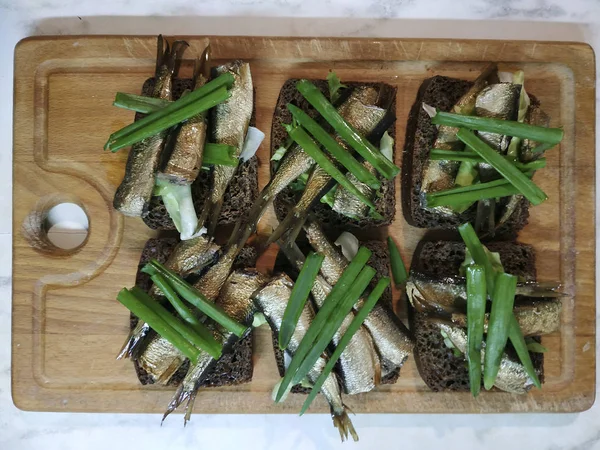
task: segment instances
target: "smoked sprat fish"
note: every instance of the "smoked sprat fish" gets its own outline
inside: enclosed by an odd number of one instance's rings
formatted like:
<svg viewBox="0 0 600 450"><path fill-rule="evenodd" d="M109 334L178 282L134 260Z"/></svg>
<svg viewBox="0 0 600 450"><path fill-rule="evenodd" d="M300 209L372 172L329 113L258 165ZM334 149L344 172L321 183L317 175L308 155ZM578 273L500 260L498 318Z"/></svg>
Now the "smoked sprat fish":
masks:
<svg viewBox="0 0 600 450"><path fill-rule="evenodd" d="M365 328L361 327L354 335L340 356L336 366L345 393L352 395L371 391L380 380L381 370L379 359L374 347L371 336ZM312 296L317 308L321 308L332 288L321 276L317 277L311 289ZM294 265L297 270L301 270L306 258L296 244L292 243L281 247L288 260ZM332 338L333 346L337 346L348 327L354 318L354 313L350 312Z"/></svg>
<svg viewBox="0 0 600 450"><path fill-rule="evenodd" d="M134 144L129 153L124 177L114 196L113 207L124 215L140 217L146 212L153 193L155 182L155 175L158 168L168 131L166 130ZM175 41L171 47L160 35L158 41L157 59L155 75L155 82L152 97L167 100L172 100L172 78L176 72L179 61L188 44L183 41Z"/></svg>
<svg viewBox="0 0 600 450"><path fill-rule="evenodd" d="M425 193L435 192L453 188L455 184L455 180L460 163L456 161L432 160L428 160L423 170L423 174L421 191L423 192L422 201L423 205L426 206L425 197ZM497 68L496 64L489 64L482 72L474 82L472 86L457 102L453 107L451 111L458 114L468 115L473 114L475 107L476 96L488 85L490 77L497 73ZM458 128L441 125L438 129L438 134L433 146L434 149L454 151L462 150L465 146L456 136ZM455 214L452 210L437 207L437 209L450 214Z"/></svg>
<svg viewBox="0 0 600 450"><path fill-rule="evenodd" d="M231 145L235 148L234 157L240 157L253 111L253 83L249 64L242 61L234 61L234 62L217 67L215 72L219 75L228 72L234 76L234 81L230 91L230 98L213 108L211 131L213 143ZM212 183L210 193L206 201L199 222L202 225L206 219L209 237L213 235L221 212L225 193L236 171L236 167L217 165L212 170Z"/></svg>
<svg viewBox="0 0 600 450"><path fill-rule="evenodd" d="M232 272L227 279L215 303L219 306L233 319L246 326L251 327L256 308L251 295L266 284L270 278L254 269L245 269ZM185 377L179 386L164 415L163 420L186 400L187 402L185 410L184 423L188 421L193 409L193 405L198 389L217 361L205 352L201 352L197 363L190 367ZM215 338L223 347L223 354L227 353L239 338L234 334L217 324L213 324L213 334Z"/></svg>
<svg viewBox="0 0 600 450"><path fill-rule="evenodd" d="M165 179L174 184L187 185L191 184L196 180L202 165L202 161L207 132L207 112L203 112L189 119L179 127L173 149L162 169L157 176ZM207 47L202 54L200 59L196 60L193 78L193 91L205 85L208 80L208 63L210 51L210 47Z"/></svg>
<svg viewBox="0 0 600 450"><path fill-rule="evenodd" d="M521 363L514 360L504 353L501 360L497 377L495 381L494 386L506 392L517 394L524 394L528 392L534 384ZM456 349L464 355L467 350L467 334L462 328L441 322L438 322L439 329L444 338L448 339ZM482 343L481 361L485 361L485 343Z"/></svg>
<svg viewBox="0 0 600 450"><path fill-rule="evenodd" d="M172 270L181 276L186 276L191 273L196 272L215 261L219 247L215 244L202 236L188 240L179 242L175 247L165 263L165 267ZM141 350L143 350L145 340L151 328L144 322L140 320L130 333L116 359L129 358L137 358ZM162 296L161 291L153 285L149 293L154 297Z"/></svg>
<svg viewBox="0 0 600 450"><path fill-rule="evenodd" d="M240 218L231 236L230 243L242 240L241 234L251 234L267 208L278 194L291 183L314 166L303 195L294 209L270 236L266 246L279 239L288 228L297 221L294 218L296 213L300 214L308 211L316 199L320 197L331 180L330 176L318 166L315 166L315 161L296 144L292 144L285 154L278 168L265 188L262 190L246 218ZM378 122L372 123L378 117L379 109L373 113L369 110L377 101L380 91L374 87L361 87L353 90L350 95L337 109L341 116L361 132L368 133L376 126ZM346 145L338 139L341 144Z"/></svg>
<svg viewBox="0 0 600 450"><path fill-rule="evenodd" d="M407 296L410 302L417 311L424 312L447 319L459 326L466 327L466 286L464 278L447 278L440 280L435 280L413 271L407 282L406 287ZM560 297L565 296L559 290L559 285L551 283L524 282L518 284L516 292L517 298L514 309L514 313L522 331L525 336L535 336L553 333L560 330L562 302ZM483 328L487 331L488 314ZM523 296L528 298L522 300Z"/></svg>
<svg viewBox="0 0 600 450"><path fill-rule="evenodd" d="M283 274L273 278L269 283L254 295L255 302L258 308L264 315L273 332L278 333L280 329L284 314L293 286L292 280L287 275ZM320 392L328 401L334 425L338 430L343 441L350 435L357 442L358 436L347 413L347 409L342 400L338 382L334 374L330 373L321 388ZM289 356L293 357L314 318L314 312L309 302L307 302L301 314L296 327L286 350ZM327 363L324 355L321 355L307 376L310 383L315 383Z"/></svg>
<svg viewBox="0 0 600 450"><path fill-rule="evenodd" d="M366 318L363 324L369 332L380 358L382 366L382 377L400 369L412 351L413 347L408 331L388 306L378 302ZM341 253L327 238L320 227L314 222L308 222L305 227L306 234L313 249L326 257L321 267L321 272L325 278L332 286L336 284L349 263ZM361 298L355 306L355 311L361 308L365 298Z"/></svg>
<svg viewBox="0 0 600 450"><path fill-rule="evenodd" d="M375 106L382 102L387 103L387 98L393 95L381 86L362 86L354 89L346 101L341 104L338 111L345 120L361 134L367 136L381 123L386 115L387 109ZM315 166L307 182L301 198L271 235L266 243L269 244L277 240L291 229L285 240L293 241L297 235L306 219L311 208L332 186L332 177L319 166ZM336 139L343 148L349 149L348 145L337 135ZM339 212L344 213L345 203L338 204Z"/></svg>

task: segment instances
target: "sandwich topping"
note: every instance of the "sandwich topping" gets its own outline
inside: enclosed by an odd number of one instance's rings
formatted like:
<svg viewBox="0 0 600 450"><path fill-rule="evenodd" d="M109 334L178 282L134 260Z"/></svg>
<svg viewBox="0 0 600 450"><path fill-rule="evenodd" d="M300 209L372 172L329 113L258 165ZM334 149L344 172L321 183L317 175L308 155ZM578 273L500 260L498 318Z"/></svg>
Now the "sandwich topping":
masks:
<svg viewBox="0 0 600 450"><path fill-rule="evenodd" d="M479 233L493 237L497 228L508 221L524 196L533 206L543 202L547 197L531 179L537 169L545 167L544 152L561 142L563 134L561 129L548 127L548 120L537 104L533 105L524 87L525 76L522 70L512 74L499 74L496 65L489 65L448 113L439 111L424 104L423 109L430 115L432 123L439 126L437 136L422 174L421 197L422 207L447 215L458 215L476 206L475 230ZM499 82L499 75L510 80ZM531 142L536 142L534 151L531 147Z"/></svg>
<svg viewBox="0 0 600 450"><path fill-rule="evenodd" d="M131 358L147 382L163 385L177 382L177 389L162 419L180 407L185 409L184 423L189 420L195 400L217 368L224 367L223 384L237 384L237 366L252 365L252 356L230 357L255 327L267 325L272 332L281 378L273 390L274 403L284 402L290 392L308 391L300 415L305 413L319 393L326 401L341 439L359 439L344 402L354 394L367 394L385 383L394 383L414 348L413 335L393 311L390 284L405 292L416 316L424 318L452 353L468 365L469 384L474 397L484 388L522 394L541 383L541 372L529 353L545 350L538 337L560 330L561 295L558 283L540 283L506 273L499 255L487 251L476 234L493 236L494 230L508 220L525 197L533 206L544 202L546 195L531 179L547 163L542 153L560 142L563 130L548 127L548 118L524 89L524 73L503 74L494 63L487 66L447 113L423 104L438 132L424 167L420 189L423 209L454 216L476 207L475 228L467 222L458 228L467 249L462 268L450 277L436 277L412 270L409 277L396 242L388 236L387 245L363 241L335 223L379 225L391 222L395 214L394 183L401 170L394 163L395 88L384 83L344 82L332 71L324 80L290 80L281 91L272 132L273 149L271 179L256 198L246 198L250 213L237 215L233 229L218 226L229 191L235 188L240 166L256 154L265 134L250 125L255 111L255 88L249 62L234 60L211 68L210 45L195 62L191 81L177 78L186 42L168 42L159 35L153 88L150 96L118 93L113 104L145 115L110 136L104 149L114 151L131 146L124 177L114 196L114 208L127 216L147 218L152 197L159 197L180 236L167 258L156 252L139 266L138 281L147 278L149 285L122 289L116 297L137 319L117 358ZM282 256L270 272L256 270L256 258L243 259L244 252L258 247L260 254L272 243L278 244ZM281 220L268 236L256 235L261 219L273 202ZM193 187L201 178L209 181L210 189L201 200ZM174 93L182 83L188 88L179 96Z"/></svg>

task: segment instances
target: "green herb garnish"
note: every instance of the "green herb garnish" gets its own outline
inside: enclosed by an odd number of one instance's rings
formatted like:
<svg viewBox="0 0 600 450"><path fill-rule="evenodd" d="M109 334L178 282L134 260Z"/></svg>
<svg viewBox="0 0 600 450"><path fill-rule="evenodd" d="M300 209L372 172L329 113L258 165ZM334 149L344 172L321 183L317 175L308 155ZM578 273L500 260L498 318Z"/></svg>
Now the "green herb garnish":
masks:
<svg viewBox="0 0 600 450"><path fill-rule="evenodd" d="M324 259L324 255L311 252L307 257L298 276L293 288L283 316L279 334L279 346L281 350L285 350L289 343L294 332L299 319Z"/></svg>

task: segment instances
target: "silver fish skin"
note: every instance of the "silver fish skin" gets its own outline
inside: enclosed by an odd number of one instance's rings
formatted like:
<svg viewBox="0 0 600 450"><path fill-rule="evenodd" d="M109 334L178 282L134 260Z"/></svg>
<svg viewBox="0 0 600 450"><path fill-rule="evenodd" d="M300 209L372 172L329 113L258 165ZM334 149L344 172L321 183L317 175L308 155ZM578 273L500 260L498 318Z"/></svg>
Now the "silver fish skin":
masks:
<svg viewBox="0 0 600 450"><path fill-rule="evenodd" d="M253 83L249 64L241 61L235 61L217 68L217 73L222 74L228 72L234 75L233 87L230 89L231 97L213 108L212 125L212 137L214 143L234 146L236 158L241 154L253 110ZM207 227L209 236L213 235L219 218L226 190L236 171L235 167L218 165L213 168L212 177L212 184L210 194L206 201L201 217L201 225L207 217L208 219Z"/></svg>
<svg viewBox="0 0 600 450"><path fill-rule="evenodd" d="M333 206L333 210L350 218L359 219L366 217L370 208L353 194L341 186L336 189L335 198ZM371 200L374 198L376 191L366 184L358 180L352 173L348 173L346 176L351 183L364 195ZM377 171L367 160L362 164L371 174L376 175Z"/></svg>
<svg viewBox="0 0 600 450"><path fill-rule="evenodd" d="M528 124L545 127L549 127L550 123L550 117L541 109L539 105L532 105L528 109L524 122ZM521 144L520 153L520 160L524 162L532 161L542 156L543 152L534 152L535 148L541 143L528 139L524 139Z"/></svg>
<svg viewBox="0 0 600 450"><path fill-rule="evenodd" d="M215 303L221 307L231 317L240 323L250 328L256 308L252 298L253 293L262 287L269 281L269 277L260 273L255 269L246 269L233 271L227 279ZM201 383L210 372L216 362L207 352L201 352L198 362L190 367L182 382L179 386L164 415L163 420L187 399L187 404L185 409L184 424L188 421L192 412L194 399ZM223 353L226 353L239 338L234 334L217 324L214 324L213 333L215 339L223 345Z"/></svg>
<svg viewBox="0 0 600 450"><path fill-rule="evenodd" d="M129 153L124 178L115 193L113 204L114 208L123 214L128 216L141 217L146 211L152 195L155 183L155 175L159 165L161 155L167 135L167 130L133 144ZM168 43L164 44L162 36L159 36L158 41L157 63L155 75L155 84L152 97L167 100L172 100L172 78L174 74L179 60L187 45L184 41L175 41L171 49Z"/></svg>
<svg viewBox="0 0 600 450"><path fill-rule="evenodd" d="M462 277L448 277L436 279L420 273L416 271L412 271L407 282L407 293L410 301L415 308L420 301L424 301L444 307L456 307L461 308L466 307L466 280ZM526 281L517 283L516 295L525 297L542 298L556 298L566 296L560 290L561 286L559 283Z"/></svg>
<svg viewBox="0 0 600 450"><path fill-rule="evenodd" d="M337 365L337 370L340 377L345 394L352 395L371 391L380 380L381 370L379 359L374 347L371 337L365 328L361 327L354 335L340 356ZM317 276L311 290L316 307L321 308L332 288L321 276ZM283 246L282 250L297 270L301 270L306 258L294 242L293 246ZM332 339L332 344L336 347L354 318L354 313L350 312L346 317Z"/></svg>
<svg viewBox="0 0 600 450"><path fill-rule="evenodd" d="M562 301L559 299L536 300L527 304L515 306L513 312L522 332L525 337L534 336L540 336L550 334L560 330L561 320ZM459 326L463 327L467 326L466 314L462 312L454 312L451 316L451 321ZM489 318L489 314L485 314L484 333L487 333Z"/></svg>
<svg viewBox="0 0 600 450"><path fill-rule="evenodd" d="M460 163L455 161L438 161L428 160L423 170L421 191L424 193L435 192L452 188L454 184L456 176ZM475 100L476 96L482 89L488 85L488 80L493 74L497 72L497 66L494 64L489 64L482 72L474 82L472 86L457 102L452 109L453 113L468 115L472 114L475 107ZM456 136L458 128L443 126L438 127L438 134L432 148L443 150L457 151L463 149L464 145ZM438 210L450 214L454 214L451 210L444 208Z"/></svg>
<svg viewBox="0 0 600 450"><path fill-rule="evenodd" d="M150 340L137 359L138 364L150 375L155 383L166 385L171 378L177 371L181 365L185 362L186 358L183 354L173 347L169 342L158 335Z"/></svg>
<svg viewBox="0 0 600 450"><path fill-rule="evenodd" d="M494 386L503 391L516 394L526 394L534 384L528 375L523 365L513 360L504 352L501 360L500 367ZM462 328L442 323L438 323L440 332L451 341L454 346L464 355L467 350L467 336L465 332ZM481 361L484 361L485 351L485 343L482 342Z"/></svg>
<svg viewBox="0 0 600 450"><path fill-rule="evenodd" d="M448 319L459 326L466 327L466 290L464 279L458 280L447 279L440 281L429 281L425 278L411 275L406 285L406 292L411 304L417 311L424 312ZM517 295L527 297L524 301L519 299L514 308L514 313L522 331L525 336L532 336L550 334L560 330L562 302L560 298L563 294L556 290L556 285L548 285L533 283L520 283L517 287ZM487 330L488 314L483 329Z"/></svg>
<svg viewBox="0 0 600 450"><path fill-rule="evenodd" d="M486 87L477 96L475 104L475 112L477 116L494 118L508 120L515 120L518 112L521 86L511 83L497 83ZM478 135L483 141L499 152L504 153L508 147L510 140L510 136L500 135L496 133L485 132L479 131Z"/></svg>
<svg viewBox="0 0 600 450"><path fill-rule="evenodd" d="M372 132L385 116L387 111L374 105L379 101L381 90L374 86L363 86L355 88L350 96L339 106L338 111L343 118L362 135L367 135ZM278 239L288 230L296 225L288 240L294 240L301 228L302 224L305 220L311 207L318 198L324 194L323 190L327 188L332 179L322 168L316 166L308 181L300 199L287 215L270 237L268 243L273 242ZM336 136L337 142L344 148L350 148L340 137Z"/></svg>
<svg viewBox="0 0 600 450"><path fill-rule="evenodd" d="M188 240L180 241L175 247L165 263L165 267L184 277L196 272L200 271L207 266L212 265L216 260L218 256L219 246L204 236L199 236ZM151 291L151 295L162 295L159 289L154 286Z"/></svg>
<svg viewBox="0 0 600 450"><path fill-rule="evenodd" d="M175 141L174 147L162 169L157 176L164 179L174 184L186 185L194 182L198 175L202 165L203 154L206 138L208 125L207 120L207 112L204 112L190 118L176 130L177 135ZM208 80L208 63L210 46L207 46L200 58L196 60L193 79L194 84L193 89L195 90L205 85Z"/></svg>
<svg viewBox="0 0 600 450"><path fill-rule="evenodd" d="M397 318L391 308L378 302L367 316L363 324L370 333L382 364L382 377L396 371L401 367L412 352L413 346L408 330ZM305 227L306 234L313 249L325 256L321 269L322 274L331 285L335 285L339 279L349 263L341 253L327 238L320 227L314 222L308 222ZM365 298L361 298L355 307L355 310L361 308Z"/></svg>
<svg viewBox="0 0 600 450"><path fill-rule="evenodd" d="M269 283L254 295L254 300L259 310L262 311L273 332L278 333L280 329L284 314L294 283L287 275L283 274L273 278ZM339 430L342 441L347 438L349 433L357 441L358 437L347 413L347 409L343 403L338 382L334 374L330 373L321 388L321 392L329 403L334 426ZM301 314L297 325L286 350L289 355L293 357L314 318L314 313L309 302L307 302ZM327 363L322 355L307 375L310 382L315 383Z"/></svg>
<svg viewBox="0 0 600 450"><path fill-rule="evenodd" d="M172 270L182 276L185 276L192 272L200 270L207 265L214 261L218 250L218 246L202 236L192 239L179 242L175 247L165 263L165 267ZM138 322L126 340L117 358L118 359L126 358L130 357L136 359L142 350L151 327L139 319ZM161 291L155 286L151 287L149 294L154 297L158 297L163 295Z"/></svg>
<svg viewBox="0 0 600 450"><path fill-rule="evenodd" d="M203 236L197 237L179 242L165 264L165 266L180 274L186 276L192 273L198 272L208 265L211 265L215 260L220 247L212 241Z"/></svg>
<svg viewBox="0 0 600 450"><path fill-rule="evenodd" d="M221 289L230 273L239 251L238 247L229 247L224 250L216 264L209 268L207 272L195 283L194 287L200 291L207 299L212 300L216 299Z"/></svg>

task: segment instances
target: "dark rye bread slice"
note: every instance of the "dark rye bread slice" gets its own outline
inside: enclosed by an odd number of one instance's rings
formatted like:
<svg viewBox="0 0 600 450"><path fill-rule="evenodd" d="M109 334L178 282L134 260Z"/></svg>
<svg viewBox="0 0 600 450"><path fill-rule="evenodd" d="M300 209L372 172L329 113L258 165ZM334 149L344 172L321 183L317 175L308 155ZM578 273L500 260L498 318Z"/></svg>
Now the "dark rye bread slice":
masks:
<svg viewBox="0 0 600 450"><path fill-rule="evenodd" d="M342 229L357 228L364 229L387 226L393 221L395 214L395 185L394 180L386 180L379 176L382 187L374 202L378 212L383 216L384 220L377 220L370 217L366 217L359 220L349 218L334 211L328 205L318 202L311 210L323 228L328 229ZM274 112L271 134L271 155L289 139L287 133L281 124L291 123L292 117L286 106L289 102L300 108L314 118L318 116L318 112L309 104L295 87L298 79L289 79L282 86ZM302 191L294 191L289 185L275 198L274 205L275 212L279 221L283 220L292 206L296 204L302 195ZM322 93L328 97L328 83L324 80L311 80ZM372 83L344 82L348 87L369 86L379 85L381 83ZM394 96L389 110L395 112L396 102L395 89ZM395 139L395 127L391 126L388 130L389 135ZM271 173L273 173L274 166L271 162ZM393 154L395 155L395 145Z"/></svg>
<svg viewBox="0 0 600 450"><path fill-rule="evenodd" d="M239 217L245 216L258 194L258 158L255 156L248 161L239 165L231 182L225 193L223 206L218 223L220 225L226 225L235 223ZM175 230L175 225L166 210L161 197L153 196L148 207L148 211L144 214L143 219L147 226L153 229L166 230ZM201 170L196 180L192 185L192 195L196 211L199 212L204 207L204 202L211 188L211 171ZM174 78L173 83L173 98L178 99L186 89L191 89L193 85L192 79ZM142 95L150 95L154 86L155 78L150 78L143 84ZM254 111L251 121L253 127L255 123ZM142 115L137 114L136 120Z"/></svg>
<svg viewBox="0 0 600 450"><path fill-rule="evenodd" d="M447 348L437 327L427 320L427 314L417 312L411 307L410 324L415 341L415 349L414 354L417 367L421 376L430 389L437 391L449 390L454 391L466 391L470 390L468 371L464 357L454 355L451 349ZM421 242L414 255L411 270L436 278L456 276L465 255L465 245L461 242L434 241L436 242ZM492 242L486 245L490 251L499 253L506 272L519 276L531 281L536 279L535 256L533 248L527 245L505 242ZM541 381L543 381L543 353L530 353L535 367L542 370Z"/></svg>
<svg viewBox="0 0 600 450"><path fill-rule="evenodd" d="M252 355L252 333L251 333L233 345L232 351L223 355L219 360L212 371L202 383L204 387L233 385L251 381L253 372ZM136 277L136 285L148 292L152 284L149 275L141 272L141 268L153 258L164 264L179 240L175 238L157 238L148 240L141 254ZM239 269L255 266L258 254L255 248L246 246L242 249L236 260L233 269ZM153 380L148 374L135 360L134 365L138 378L143 385L153 384ZM174 386L179 384L187 372L190 362L186 360L183 366L172 377L168 384ZM132 314L130 318L130 325L133 330L139 319Z"/></svg>
<svg viewBox="0 0 600 450"><path fill-rule="evenodd" d="M402 203L404 215L408 223L419 228L438 229L455 229L458 225L468 222L475 223L476 206L474 205L462 214L446 215L439 212L423 208L421 204L421 185L424 168L427 162L429 153L437 136L437 129L422 107L422 102L447 112L471 86L471 82L440 76L435 76L424 81L418 92L416 101L411 109L407 123L405 144L402 169ZM526 199L522 198L515 211L507 221L497 229L495 238L511 239L516 237L517 232L527 224L529 215L529 203ZM508 198L499 200L498 205L502 206L507 203Z"/></svg>
<svg viewBox="0 0 600 450"><path fill-rule="evenodd" d="M386 244L380 241L367 241L360 244L371 250L372 254L368 264L376 270L376 274L371 284L371 289L375 285L380 278L384 276L389 276L389 257ZM283 253L279 252L276 258L274 269L275 273L286 272L292 279L296 279L298 272L291 265ZM285 372L284 359L283 352L280 350L276 333L272 333L274 353L279 373L282 378ZM400 373L400 368L391 372L381 379L381 384L393 384L398 380ZM387 287L379 300L388 308L392 308L392 292L391 287ZM311 390L307 388L297 385L292 388L292 393L302 393L307 394Z"/></svg>

